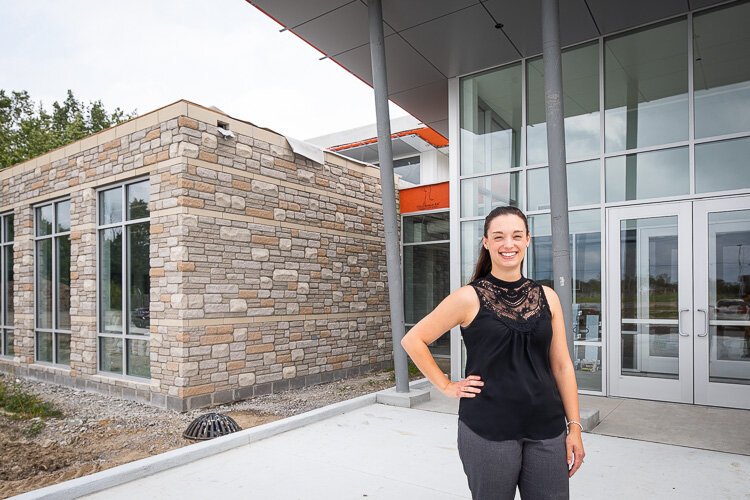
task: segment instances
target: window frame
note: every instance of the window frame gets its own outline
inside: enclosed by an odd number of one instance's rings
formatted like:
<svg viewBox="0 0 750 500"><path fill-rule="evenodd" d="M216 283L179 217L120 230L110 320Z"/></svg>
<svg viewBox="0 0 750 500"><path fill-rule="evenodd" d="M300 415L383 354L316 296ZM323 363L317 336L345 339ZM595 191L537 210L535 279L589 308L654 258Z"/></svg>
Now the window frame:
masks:
<svg viewBox="0 0 750 500"><path fill-rule="evenodd" d="M151 380L151 372L149 366L149 377L144 377L127 374L128 363L127 352L128 340L147 341L150 353L151 341L150 332L144 335L130 334L127 322L127 307L129 300L130 280L127 259L129 244L127 233L128 226L144 223L148 223L150 229L150 209L148 216L130 220L127 219L127 201L128 187L146 181L148 184L150 204L150 192L151 184L149 176L140 176L117 183L100 186L95 190L96 200L96 231L95 235L96 243L96 360L97 374L112 378L120 378L142 383L146 383ZM121 304L121 319L122 333L103 332L102 327L102 313L101 302L102 298L101 239L102 231L120 227L122 231L121 266L122 291ZM122 371L118 372L102 370L101 363L101 338L114 338L122 341L121 354ZM120 199L122 215L120 222L101 224L102 204L102 192L120 188Z"/></svg>
<svg viewBox="0 0 750 500"><path fill-rule="evenodd" d="M70 329L56 328L58 317L57 302L59 285L57 268L58 252L56 243L60 237L67 236L70 241L71 227L66 231L57 231L57 207L59 203L71 202L70 197L56 198L32 205L33 223L32 235L33 247L33 282L34 304L34 363L69 370L70 364L59 363L57 351L58 334L67 335L72 339L72 323ZM37 323L39 315L38 305L38 258L37 247L38 241L51 240L51 250L52 295L51 300L52 307L51 328L38 328ZM37 235L38 210L48 206L52 206L52 226L50 234L41 236ZM38 359L39 346L38 333L52 333L52 362Z"/></svg>
<svg viewBox="0 0 750 500"><path fill-rule="evenodd" d="M6 315L6 303L8 300L13 301L14 297L13 291L9 294L7 289L8 283L6 268L6 248L10 247L13 251L15 240L15 216L14 211L0 213L0 357L5 358L13 358L15 355L15 347L11 353L6 352L6 337L8 330L13 331L15 336L15 324L9 324ZM14 231L14 237L10 241L6 241L6 226L10 217L13 221Z"/></svg>

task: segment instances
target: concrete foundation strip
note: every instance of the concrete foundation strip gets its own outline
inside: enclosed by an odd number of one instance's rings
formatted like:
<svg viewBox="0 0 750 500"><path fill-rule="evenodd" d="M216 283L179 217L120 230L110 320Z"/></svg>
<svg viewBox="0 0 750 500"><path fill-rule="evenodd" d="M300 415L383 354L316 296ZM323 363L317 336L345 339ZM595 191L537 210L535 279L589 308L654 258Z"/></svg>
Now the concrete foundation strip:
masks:
<svg viewBox="0 0 750 500"><path fill-rule="evenodd" d="M378 393L372 393L316 409L297 415L272 422L207 441L201 442L109 469L93 474L29 492L12 498L18 500L40 499L51 500L62 500L73 499L99 492L111 488L242 446L367 406L376 403ZM424 388L430 384L426 378L410 382L410 389Z"/></svg>

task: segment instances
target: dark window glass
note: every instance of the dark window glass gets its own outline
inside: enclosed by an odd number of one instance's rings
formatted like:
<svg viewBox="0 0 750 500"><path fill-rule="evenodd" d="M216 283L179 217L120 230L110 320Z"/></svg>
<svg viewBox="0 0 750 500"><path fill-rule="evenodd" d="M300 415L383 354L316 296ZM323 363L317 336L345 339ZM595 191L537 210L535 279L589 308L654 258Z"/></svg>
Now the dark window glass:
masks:
<svg viewBox="0 0 750 500"><path fill-rule="evenodd" d="M36 224L36 236L43 236L48 235L52 233L53 205L50 204L43 207L38 208L36 211L37 217Z"/></svg>
<svg viewBox="0 0 750 500"><path fill-rule="evenodd" d="M449 212L435 213L403 217L403 225L404 243L426 242L433 241L450 240L449 227Z"/></svg>
<svg viewBox="0 0 750 500"><path fill-rule="evenodd" d="M100 231L100 297L101 331L109 333L123 333L122 308L123 287L122 274L122 228L118 227Z"/></svg>
<svg viewBox="0 0 750 500"><path fill-rule="evenodd" d="M53 287L52 260L52 238L47 238L36 242L36 281L37 285L36 290L37 328L52 329L52 309L53 305L52 300Z"/></svg>
<svg viewBox="0 0 750 500"><path fill-rule="evenodd" d="M128 202L127 211L128 215L127 219L130 220L149 217L149 210L148 206L149 200L149 185L148 181L145 181L127 186L128 197L127 204Z"/></svg>
<svg viewBox="0 0 750 500"><path fill-rule="evenodd" d="M149 308L150 304L149 249L149 223L140 223L127 226L128 236L128 249L127 256L128 260L129 280L128 286L129 290L129 333L149 335L150 313Z"/></svg>
<svg viewBox="0 0 750 500"><path fill-rule="evenodd" d="M100 192L99 216L101 225L114 223L122 221L122 197L121 187L120 187Z"/></svg>

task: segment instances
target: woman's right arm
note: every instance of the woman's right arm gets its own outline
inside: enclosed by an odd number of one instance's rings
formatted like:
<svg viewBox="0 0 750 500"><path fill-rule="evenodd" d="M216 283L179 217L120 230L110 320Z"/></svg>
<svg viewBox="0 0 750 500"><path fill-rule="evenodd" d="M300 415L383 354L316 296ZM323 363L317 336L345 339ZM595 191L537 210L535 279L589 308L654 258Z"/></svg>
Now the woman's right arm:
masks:
<svg viewBox="0 0 750 500"><path fill-rule="evenodd" d="M415 364L430 382L448 396L453 397L475 397L480 391L484 383L479 376L473 375L456 382L452 382L442 372L429 350L428 345L435 341L444 333L459 324L468 324L479 310L479 299L471 286L464 286L453 292L440 303L434 310L415 325L402 339L401 344Z"/></svg>

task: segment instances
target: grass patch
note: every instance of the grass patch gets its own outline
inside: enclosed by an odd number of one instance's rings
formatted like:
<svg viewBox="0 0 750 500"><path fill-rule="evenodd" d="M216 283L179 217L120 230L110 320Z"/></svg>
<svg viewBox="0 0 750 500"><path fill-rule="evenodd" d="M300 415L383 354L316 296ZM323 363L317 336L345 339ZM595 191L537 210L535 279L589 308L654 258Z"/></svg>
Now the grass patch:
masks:
<svg viewBox="0 0 750 500"><path fill-rule="evenodd" d="M57 409L50 403L44 401L36 395L26 392L17 384L8 384L4 378L0 378L0 407L10 418L19 419L30 419L38 417L45 418L62 416L62 412Z"/></svg>
<svg viewBox="0 0 750 500"><path fill-rule="evenodd" d="M35 437L41 433L45 426L44 422L40 420L34 420L31 424L24 432L26 436L31 438Z"/></svg>

